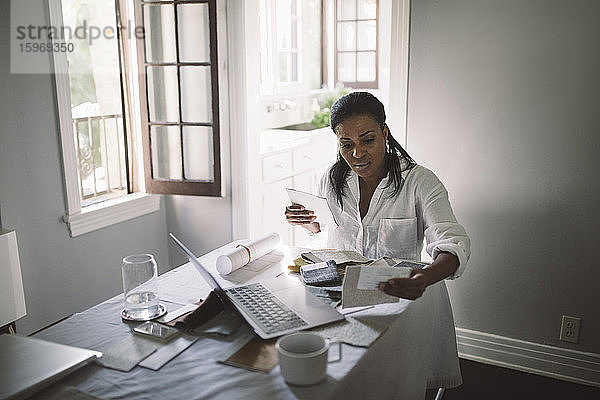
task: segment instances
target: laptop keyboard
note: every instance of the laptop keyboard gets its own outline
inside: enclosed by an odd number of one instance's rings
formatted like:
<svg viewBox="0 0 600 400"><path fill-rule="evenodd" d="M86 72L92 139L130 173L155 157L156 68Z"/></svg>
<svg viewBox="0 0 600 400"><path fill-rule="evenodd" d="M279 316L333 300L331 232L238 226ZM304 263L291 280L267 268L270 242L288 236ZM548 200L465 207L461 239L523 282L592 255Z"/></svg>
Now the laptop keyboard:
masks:
<svg viewBox="0 0 600 400"><path fill-rule="evenodd" d="M228 289L227 292L231 300L239 307L267 334L272 334L306 326L309 324L285 305L260 283L256 283L245 286Z"/></svg>

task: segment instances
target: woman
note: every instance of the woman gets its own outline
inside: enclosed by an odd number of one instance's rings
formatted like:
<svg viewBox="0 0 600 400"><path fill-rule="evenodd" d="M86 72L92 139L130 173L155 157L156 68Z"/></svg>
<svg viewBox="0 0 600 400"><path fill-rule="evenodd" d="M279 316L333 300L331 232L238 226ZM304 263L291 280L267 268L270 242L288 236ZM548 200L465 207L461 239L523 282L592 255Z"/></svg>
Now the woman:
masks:
<svg viewBox="0 0 600 400"><path fill-rule="evenodd" d="M420 298L427 286L446 278L456 278L463 272L470 254L470 240L462 226L457 222L449 202L447 191L437 177L430 171L416 163L393 137L385 121L386 117L383 105L377 98L367 92L353 92L339 99L331 108L331 127L338 139L339 150L337 160L321 179L319 195L326 197L338 226L328 226L328 247L357 251L372 260L383 256L414 260L419 260L424 238L427 243L426 249L433 259L432 264L426 268L414 270L409 278L396 278L379 284L379 289L390 295L408 299ZM321 232L321 228L313 212L300 205L293 205L286 208L285 215L290 224L299 225L313 233Z"/></svg>

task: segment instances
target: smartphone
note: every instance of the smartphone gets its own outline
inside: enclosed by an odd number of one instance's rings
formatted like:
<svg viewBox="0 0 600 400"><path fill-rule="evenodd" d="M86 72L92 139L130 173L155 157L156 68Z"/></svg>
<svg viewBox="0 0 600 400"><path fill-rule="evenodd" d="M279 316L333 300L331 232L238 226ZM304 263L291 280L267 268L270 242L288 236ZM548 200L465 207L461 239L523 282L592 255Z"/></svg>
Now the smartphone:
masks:
<svg viewBox="0 0 600 400"><path fill-rule="evenodd" d="M180 334L179 330L175 328L160 324L160 323L152 321L148 321L138 326L133 329L134 333L144 335L166 342L174 338Z"/></svg>

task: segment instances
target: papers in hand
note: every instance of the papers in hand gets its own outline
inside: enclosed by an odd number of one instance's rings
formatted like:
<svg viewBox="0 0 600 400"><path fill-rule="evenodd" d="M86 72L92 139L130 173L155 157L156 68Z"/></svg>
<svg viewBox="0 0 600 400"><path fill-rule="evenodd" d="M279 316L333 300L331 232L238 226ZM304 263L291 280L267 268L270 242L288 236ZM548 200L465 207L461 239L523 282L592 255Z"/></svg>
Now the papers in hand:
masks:
<svg viewBox="0 0 600 400"><path fill-rule="evenodd" d="M346 268L342 291L342 308L374 305L388 303L394 303L399 301L398 297L388 295L377 289L378 282L384 282L392 278L410 277L412 268L408 267L390 267L384 259L374 260L370 265L349 265Z"/></svg>
<svg viewBox="0 0 600 400"><path fill-rule="evenodd" d="M323 225L329 225L334 224L337 226L336 222L325 198L314 195L310 193L290 188L286 188L289 198L292 203L302 205L305 209L313 211L315 216L317 217L315 221Z"/></svg>
<svg viewBox="0 0 600 400"><path fill-rule="evenodd" d="M385 282L393 278L409 278L413 268L405 267L362 267L360 270L358 281L356 288L363 290L377 290L379 282Z"/></svg>
<svg viewBox="0 0 600 400"><path fill-rule="evenodd" d="M216 268L218 273L222 275L228 274L267 254L279 246L281 242L281 237L276 233L274 232L259 239L251 241L244 245L240 244L238 246L227 253L219 256L216 261Z"/></svg>

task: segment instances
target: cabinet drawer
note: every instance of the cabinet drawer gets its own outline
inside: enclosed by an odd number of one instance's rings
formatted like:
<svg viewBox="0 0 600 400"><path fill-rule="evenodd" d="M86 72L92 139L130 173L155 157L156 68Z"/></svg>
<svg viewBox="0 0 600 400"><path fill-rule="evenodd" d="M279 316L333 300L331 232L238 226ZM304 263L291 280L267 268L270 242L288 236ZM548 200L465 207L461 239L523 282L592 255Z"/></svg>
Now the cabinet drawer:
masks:
<svg viewBox="0 0 600 400"><path fill-rule="evenodd" d="M293 165L294 171L301 171L312 168L316 165L320 163L318 151L312 146L304 146L293 150Z"/></svg>
<svg viewBox="0 0 600 400"><path fill-rule="evenodd" d="M293 167L294 171L301 171L313 168L318 165L323 164L329 164L335 161L336 154L335 151L335 147L330 146L325 142L317 142L308 146L304 146L293 150Z"/></svg>
<svg viewBox="0 0 600 400"><path fill-rule="evenodd" d="M292 167L291 152L285 152L275 155L266 157L262 159L263 181L267 182L271 181L290 175L292 172Z"/></svg>
<svg viewBox="0 0 600 400"><path fill-rule="evenodd" d="M311 168L317 161L317 155L315 151L312 146L303 146L294 150L293 158L294 160L294 171L301 171L305 169Z"/></svg>

